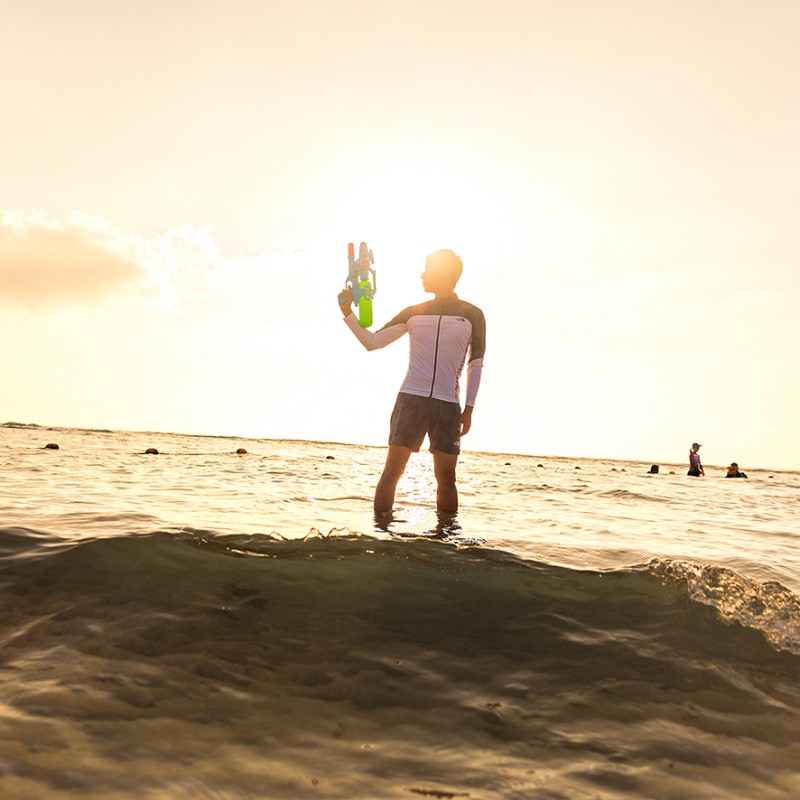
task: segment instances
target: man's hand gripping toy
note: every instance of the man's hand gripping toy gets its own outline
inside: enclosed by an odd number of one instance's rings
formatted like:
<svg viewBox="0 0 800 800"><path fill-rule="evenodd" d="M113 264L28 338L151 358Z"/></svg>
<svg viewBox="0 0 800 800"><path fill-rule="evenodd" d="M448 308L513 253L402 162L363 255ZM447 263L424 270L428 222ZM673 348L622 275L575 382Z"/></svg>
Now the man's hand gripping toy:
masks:
<svg viewBox="0 0 800 800"><path fill-rule="evenodd" d="M349 270L345 288L352 293L353 301L358 305L358 320L361 327L368 328L372 323L372 300L377 288L375 269L370 265L374 264L374 257L372 251L368 249L367 244L363 242L360 244L358 258L354 257L354 243L348 243L348 258ZM343 306L346 301L343 297L338 300Z"/></svg>

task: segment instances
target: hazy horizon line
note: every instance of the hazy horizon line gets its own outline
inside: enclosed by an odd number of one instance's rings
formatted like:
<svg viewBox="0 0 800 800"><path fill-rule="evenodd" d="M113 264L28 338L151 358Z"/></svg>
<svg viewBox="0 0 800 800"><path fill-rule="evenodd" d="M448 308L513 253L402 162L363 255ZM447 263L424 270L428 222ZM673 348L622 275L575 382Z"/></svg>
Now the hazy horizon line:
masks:
<svg viewBox="0 0 800 800"><path fill-rule="evenodd" d="M293 437L279 437L189 433L171 431L111 429L105 428L88 428L77 426L49 425L8 421L0 424L0 428L17 429L25 429L56 430L112 434L122 433L155 436L180 436L196 438L207 438L249 441L284 442L342 446L356 448L385 449L387 445L375 445L329 440L310 439ZM471 453L479 455L508 456L530 458L567 460L572 459L596 462L610 462L661 466L681 468L687 466L689 462L665 461L645 459L585 456L571 454L565 455L482 450L462 450L462 454ZM775 472L800 474L800 470L783 468L755 466L746 465L746 469L767 472ZM728 464L704 464L705 468L726 469Z"/></svg>

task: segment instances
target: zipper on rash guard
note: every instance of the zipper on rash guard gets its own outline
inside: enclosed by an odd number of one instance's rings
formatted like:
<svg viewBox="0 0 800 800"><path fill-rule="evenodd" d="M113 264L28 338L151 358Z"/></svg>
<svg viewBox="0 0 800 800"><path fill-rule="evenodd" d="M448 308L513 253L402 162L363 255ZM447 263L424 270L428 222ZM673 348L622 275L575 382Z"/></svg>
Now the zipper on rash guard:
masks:
<svg viewBox="0 0 800 800"><path fill-rule="evenodd" d="M436 373L438 358L438 349L441 324L443 315L439 315L437 326L434 354L433 373L429 397L433 397L433 395L436 377Z"/></svg>

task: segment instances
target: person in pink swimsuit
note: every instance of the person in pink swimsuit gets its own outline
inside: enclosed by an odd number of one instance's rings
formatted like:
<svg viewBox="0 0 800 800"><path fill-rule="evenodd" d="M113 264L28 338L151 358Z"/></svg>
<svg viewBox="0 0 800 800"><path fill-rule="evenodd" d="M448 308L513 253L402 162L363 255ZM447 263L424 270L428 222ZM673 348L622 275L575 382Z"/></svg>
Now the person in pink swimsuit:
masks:
<svg viewBox="0 0 800 800"><path fill-rule="evenodd" d="M701 445L696 442L692 444L689 454L689 469L687 475L695 477L704 476L704 470L700 460L699 451Z"/></svg>

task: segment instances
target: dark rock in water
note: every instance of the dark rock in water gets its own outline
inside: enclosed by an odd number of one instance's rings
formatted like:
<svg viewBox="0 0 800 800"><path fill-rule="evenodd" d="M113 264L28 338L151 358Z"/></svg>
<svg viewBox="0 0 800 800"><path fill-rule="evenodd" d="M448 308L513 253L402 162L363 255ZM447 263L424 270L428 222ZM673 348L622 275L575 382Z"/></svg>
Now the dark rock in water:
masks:
<svg viewBox="0 0 800 800"><path fill-rule="evenodd" d="M511 464L511 462L505 462L504 466L510 466Z"/></svg>
<svg viewBox="0 0 800 800"><path fill-rule="evenodd" d="M659 465L658 465L653 464L650 468L649 473L652 474L659 474Z"/></svg>
<svg viewBox="0 0 800 800"><path fill-rule="evenodd" d="M237 454L247 454L247 450L243 448L238 448L236 451Z"/></svg>
<svg viewBox="0 0 800 800"><path fill-rule="evenodd" d="M576 471L577 470L579 470L582 468L579 466L575 466Z"/></svg>
<svg viewBox="0 0 800 800"><path fill-rule="evenodd" d="M160 452L155 448L150 448L146 449L145 454L157 454Z"/></svg>
<svg viewBox="0 0 800 800"><path fill-rule="evenodd" d="M537 467L542 468L543 468L544 465L540 463L541 464L537 464Z"/></svg>
<svg viewBox="0 0 800 800"><path fill-rule="evenodd" d="M618 471L617 468L611 468L611 471L615 471L614 472Z"/></svg>
<svg viewBox="0 0 800 800"><path fill-rule="evenodd" d="M56 443L49 443L47 444L46 444L44 449L58 450L60 446Z"/></svg>
<svg viewBox="0 0 800 800"><path fill-rule="evenodd" d="M326 460L335 460L335 457L332 455L328 455L327 457L326 455Z"/></svg>

